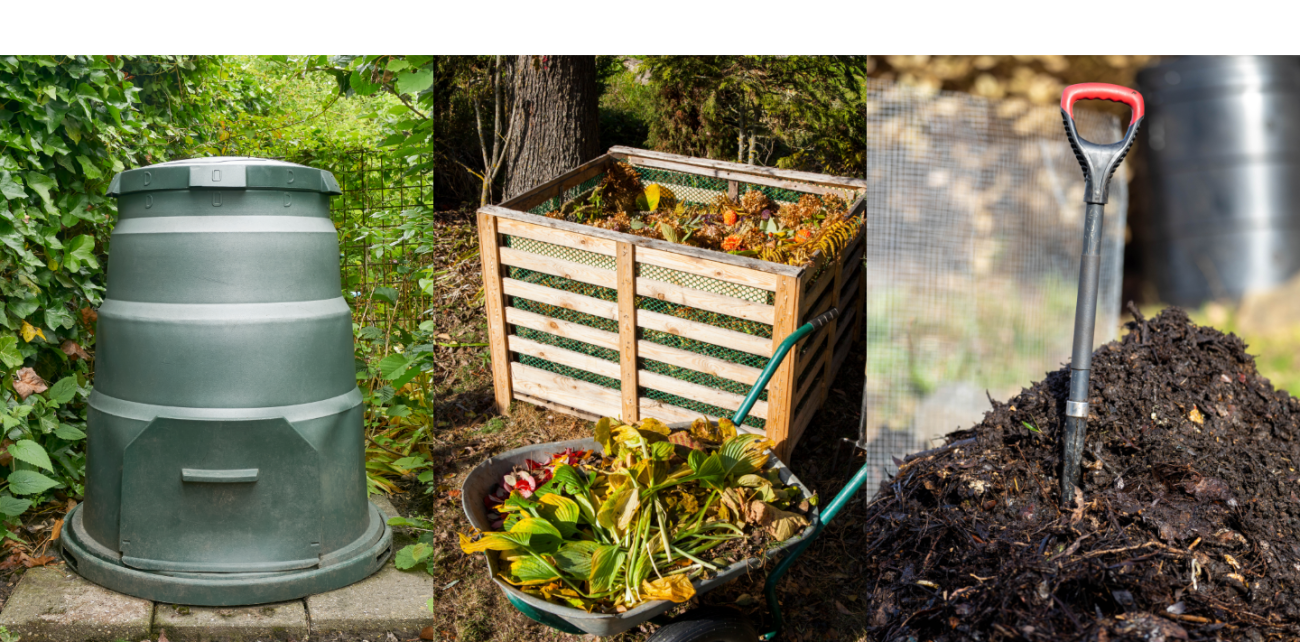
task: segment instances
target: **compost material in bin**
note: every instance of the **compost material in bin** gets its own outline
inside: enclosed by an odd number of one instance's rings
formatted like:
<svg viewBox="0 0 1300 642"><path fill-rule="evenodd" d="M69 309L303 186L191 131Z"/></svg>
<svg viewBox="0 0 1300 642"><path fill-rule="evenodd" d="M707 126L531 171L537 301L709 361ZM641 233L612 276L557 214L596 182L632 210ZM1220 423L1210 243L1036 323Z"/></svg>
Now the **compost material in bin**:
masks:
<svg viewBox="0 0 1300 642"><path fill-rule="evenodd" d="M965 444L903 462L896 477L883 485L868 511L865 577L876 578L867 618L873 640L1210 640L1296 639L1300 628L1300 403L1259 375L1242 339L1190 323L1184 311L1172 308L1147 321L1136 311L1123 339L1103 346L1094 354L1081 504L1059 509L1060 430L1070 375L1065 366L1006 403L996 403L980 425L949 435L949 442Z"/></svg>

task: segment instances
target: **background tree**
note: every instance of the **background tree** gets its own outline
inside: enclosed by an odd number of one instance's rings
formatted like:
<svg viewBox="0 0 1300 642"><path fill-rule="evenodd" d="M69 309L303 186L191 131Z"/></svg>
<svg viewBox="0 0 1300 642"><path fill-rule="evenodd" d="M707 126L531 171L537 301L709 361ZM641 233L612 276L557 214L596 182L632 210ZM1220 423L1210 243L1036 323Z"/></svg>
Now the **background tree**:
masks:
<svg viewBox="0 0 1300 642"><path fill-rule="evenodd" d="M515 91L508 143L505 200L517 195L600 154L597 69L595 56L547 56L523 55L515 61Z"/></svg>

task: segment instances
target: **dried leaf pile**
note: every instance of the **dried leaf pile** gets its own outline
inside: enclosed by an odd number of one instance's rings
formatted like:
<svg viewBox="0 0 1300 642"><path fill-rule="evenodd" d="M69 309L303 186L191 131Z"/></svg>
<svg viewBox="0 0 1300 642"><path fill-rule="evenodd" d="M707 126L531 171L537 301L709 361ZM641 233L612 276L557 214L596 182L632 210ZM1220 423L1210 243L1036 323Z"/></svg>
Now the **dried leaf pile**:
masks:
<svg viewBox="0 0 1300 642"><path fill-rule="evenodd" d="M1300 629L1300 403L1259 376L1240 338L1192 324L1182 310L1170 309L1148 321L1130 306L1137 320L1128 324L1126 336L1099 349L1094 356L1081 502L1059 509L1060 431L1070 378L1064 367L1004 404L997 402L979 426L949 435L949 446L904 462L868 508L866 577L876 577L868 622L872 640L1231 640L1298 639Z"/></svg>
<svg viewBox="0 0 1300 642"><path fill-rule="evenodd" d="M807 264L818 251L833 258L855 237L863 221L849 216L847 202L835 195L803 195L797 203L779 204L758 190L747 191L734 200L725 195L718 195L710 206L682 204L668 186L657 184L643 185L634 169L624 162L612 165L600 185L547 215L605 229L793 265Z"/></svg>
<svg viewBox="0 0 1300 642"><path fill-rule="evenodd" d="M565 451L545 463L531 462L507 475L484 502L500 515L500 531L460 536L461 550L468 554L492 550L500 551L501 578L528 593L555 603L600 613L622 612L650 600L688 601L696 592L690 580L716 572L739 560L726 557L727 545L759 536L770 542L790 539L810 523L804 514L810 509L797 488L783 485L774 469L767 468L771 443L759 435L739 434L725 418L717 424L698 419L689 430L674 431L652 418L633 427L608 418L595 423L594 433L605 454Z"/></svg>

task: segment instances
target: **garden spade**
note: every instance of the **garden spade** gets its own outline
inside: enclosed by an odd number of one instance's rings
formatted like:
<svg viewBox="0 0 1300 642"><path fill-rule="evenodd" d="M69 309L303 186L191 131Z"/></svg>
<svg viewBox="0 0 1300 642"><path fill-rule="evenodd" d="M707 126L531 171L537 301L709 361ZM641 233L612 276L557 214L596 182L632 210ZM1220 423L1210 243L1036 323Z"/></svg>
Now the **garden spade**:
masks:
<svg viewBox="0 0 1300 642"><path fill-rule="evenodd" d="M1102 83L1083 83L1067 87L1062 93L1061 110L1067 137L1084 173L1086 209L1072 352L1070 388L1066 408L1061 479L1062 504L1067 507L1072 506L1080 479L1080 467L1089 411L1088 402L1090 363L1092 355L1100 265L1100 251L1104 210L1107 200L1109 180L1131 147L1144 115L1143 99L1137 91L1124 87ZM1130 123L1122 141L1110 144L1097 144L1083 138L1077 133L1073 113L1074 103L1087 99L1102 99L1128 104L1131 111Z"/></svg>

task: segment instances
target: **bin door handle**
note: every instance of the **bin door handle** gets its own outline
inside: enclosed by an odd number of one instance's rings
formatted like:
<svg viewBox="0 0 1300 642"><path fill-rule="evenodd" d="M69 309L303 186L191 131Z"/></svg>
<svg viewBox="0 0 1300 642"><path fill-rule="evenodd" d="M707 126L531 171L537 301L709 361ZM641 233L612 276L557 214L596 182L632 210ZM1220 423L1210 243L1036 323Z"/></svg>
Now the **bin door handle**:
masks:
<svg viewBox="0 0 1300 642"><path fill-rule="evenodd" d="M229 469L215 470L182 468L182 478L183 482L206 483L246 483L257 482L259 470L255 468L251 469Z"/></svg>

